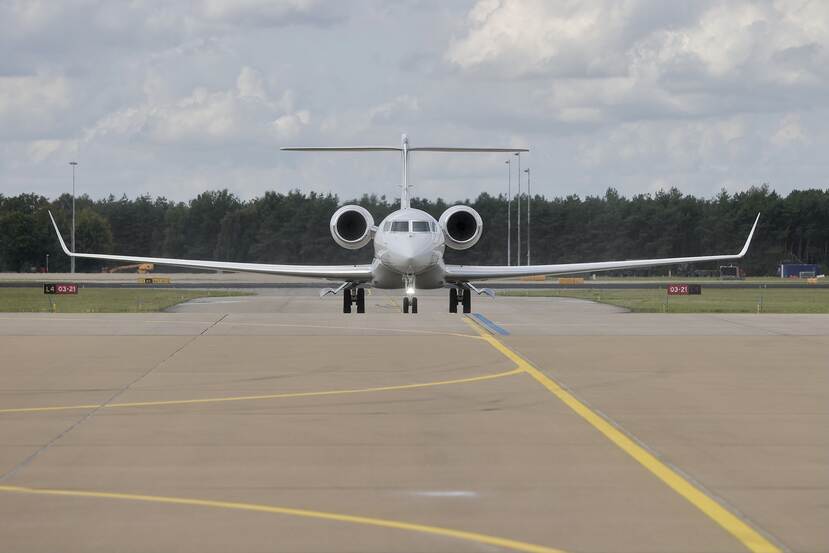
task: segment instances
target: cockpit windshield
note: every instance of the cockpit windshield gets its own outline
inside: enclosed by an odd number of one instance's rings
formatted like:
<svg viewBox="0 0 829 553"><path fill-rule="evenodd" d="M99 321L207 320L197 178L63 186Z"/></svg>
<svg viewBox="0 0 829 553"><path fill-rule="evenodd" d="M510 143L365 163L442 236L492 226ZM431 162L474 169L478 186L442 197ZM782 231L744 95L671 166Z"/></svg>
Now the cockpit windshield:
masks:
<svg viewBox="0 0 829 553"><path fill-rule="evenodd" d="M404 221L400 220L398 221L392 221L391 226L391 232L409 232L409 221Z"/></svg>
<svg viewBox="0 0 829 553"><path fill-rule="evenodd" d="M428 221L412 221L412 232L430 232L430 226Z"/></svg>

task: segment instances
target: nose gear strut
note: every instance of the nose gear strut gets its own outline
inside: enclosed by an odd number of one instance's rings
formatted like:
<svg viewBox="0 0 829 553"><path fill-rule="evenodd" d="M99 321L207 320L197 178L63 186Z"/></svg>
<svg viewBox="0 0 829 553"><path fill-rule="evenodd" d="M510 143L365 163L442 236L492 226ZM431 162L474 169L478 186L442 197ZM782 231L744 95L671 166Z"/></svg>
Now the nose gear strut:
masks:
<svg viewBox="0 0 829 553"><path fill-rule="evenodd" d="M415 290L415 275L407 274L403 278L406 295L403 299L403 308L402 306L403 313L409 313L410 311L414 314L418 313L418 306L417 297L414 296Z"/></svg>

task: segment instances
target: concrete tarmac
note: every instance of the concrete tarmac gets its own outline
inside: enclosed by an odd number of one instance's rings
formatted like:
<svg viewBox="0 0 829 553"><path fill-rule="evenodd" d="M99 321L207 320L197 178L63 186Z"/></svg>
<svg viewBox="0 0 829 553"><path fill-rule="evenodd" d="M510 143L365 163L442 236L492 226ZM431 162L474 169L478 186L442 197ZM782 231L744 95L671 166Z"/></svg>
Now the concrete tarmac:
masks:
<svg viewBox="0 0 829 553"><path fill-rule="evenodd" d="M446 293L421 294L419 315L399 313L399 296L375 291L367 300L367 314L341 315L339 298L319 299L314 291L269 289L254 297L199 299L162 314L0 314L0 549L10 551L505 551L634 552L829 551L829 362L829 316L631 314L609 306L561 298L475 298L473 308L483 319L446 314Z"/></svg>

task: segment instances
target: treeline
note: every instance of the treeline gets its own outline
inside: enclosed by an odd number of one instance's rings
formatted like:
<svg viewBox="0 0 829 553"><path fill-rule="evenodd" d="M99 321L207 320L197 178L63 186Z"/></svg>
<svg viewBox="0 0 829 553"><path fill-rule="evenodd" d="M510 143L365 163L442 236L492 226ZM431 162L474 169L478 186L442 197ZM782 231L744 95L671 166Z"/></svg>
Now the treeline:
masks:
<svg viewBox="0 0 829 553"><path fill-rule="evenodd" d="M732 195L725 192L709 199L687 196L675 189L625 198L611 188L602 196L533 197L532 202L531 251L533 264L653 257L689 256L738 251L757 212L763 212L752 249L740 264L750 275L772 275L781 261L790 260L822 264L824 271L829 263L829 190L794 191L783 197L763 186ZM396 202L383 197L365 196L352 202L342 202L334 195L268 192L252 201L242 201L227 190L206 192L186 203L146 196L97 199L82 196L76 199L76 242L78 251L164 257L279 263L325 264L370 262L372 255L371 247L351 252L337 246L330 237L328 224L331 215L341 203L356 203L370 210L377 223L396 208ZM48 253L52 272L68 271L70 261L60 250L46 212L51 209L69 244L72 197L65 194L53 200L35 194L0 196L0 271L33 271L45 265ZM507 204L505 197L482 194L474 200L464 202L479 211L485 223L481 242L466 252L447 251L447 262L474 264L506 264ZM442 200L415 199L412 205L438 217L450 205ZM522 264L526 262L526 196L522 203ZM108 264L78 259L78 271L99 271ZM516 204L513 200L513 264L516 256Z"/></svg>

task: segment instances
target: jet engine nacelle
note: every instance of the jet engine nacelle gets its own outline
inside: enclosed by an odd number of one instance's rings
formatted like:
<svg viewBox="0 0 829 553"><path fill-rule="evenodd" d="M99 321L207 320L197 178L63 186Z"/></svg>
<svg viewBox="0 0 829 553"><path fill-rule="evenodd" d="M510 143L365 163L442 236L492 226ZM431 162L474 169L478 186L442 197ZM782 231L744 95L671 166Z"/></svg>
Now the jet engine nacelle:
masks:
<svg viewBox="0 0 829 553"><path fill-rule="evenodd" d="M330 219L330 230L333 238L338 245L348 249L360 249L370 242L375 230L373 216L364 208L357 205L347 205L338 209Z"/></svg>
<svg viewBox="0 0 829 553"><path fill-rule="evenodd" d="M444 212L439 219L439 223L443 231L446 245L455 250L464 250L469 248L476 244L480 238L482 233L482 220L479 214L473 208L466 206L461 205L451 207Z"/></svg>

